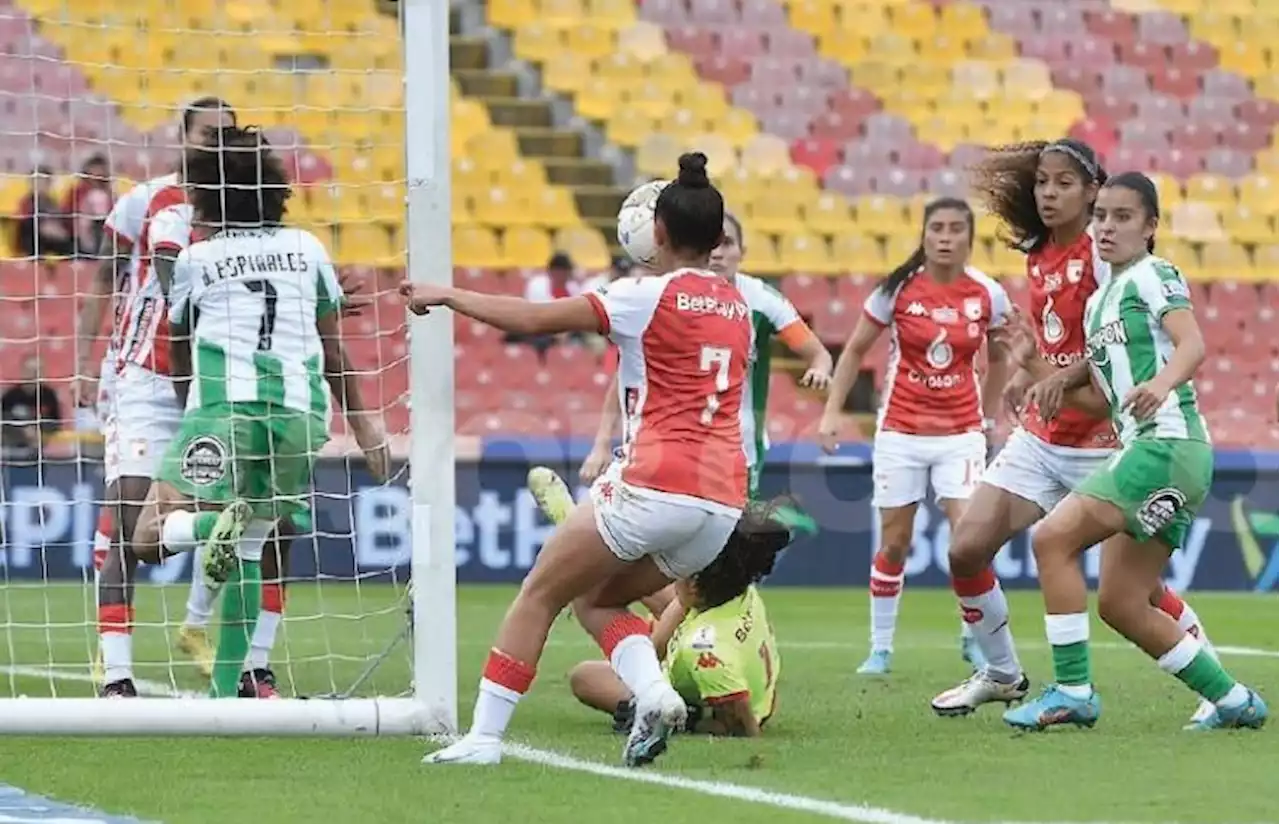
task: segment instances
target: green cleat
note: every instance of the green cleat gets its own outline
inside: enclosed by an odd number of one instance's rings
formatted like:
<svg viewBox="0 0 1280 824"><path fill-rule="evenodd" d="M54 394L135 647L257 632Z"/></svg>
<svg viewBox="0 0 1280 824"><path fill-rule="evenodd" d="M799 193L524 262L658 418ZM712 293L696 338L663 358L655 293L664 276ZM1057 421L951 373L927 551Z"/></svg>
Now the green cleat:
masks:
<svg viewBox="0 0 1280 824"><path fill-rule="evenodd" d="M248 503L243 501L235 501L224 508L219 515L207 540L201 548L204 575L213 586L220 586L226 582L238 563L238 544L252 517L252 509Z"/></svg>

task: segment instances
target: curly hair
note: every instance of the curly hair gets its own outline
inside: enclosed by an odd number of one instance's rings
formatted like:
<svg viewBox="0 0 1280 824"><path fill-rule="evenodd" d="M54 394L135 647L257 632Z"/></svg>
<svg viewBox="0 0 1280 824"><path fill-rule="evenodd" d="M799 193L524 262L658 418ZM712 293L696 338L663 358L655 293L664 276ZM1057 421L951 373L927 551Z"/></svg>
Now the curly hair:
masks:
<svg viewBox="0 0 1280 824"><path fill-rule="evenodd" d="M1041 157L1047 152L1058 152L1066 155L1076 167L1085 183L1104 183L1107 178L1094 150L1085 143L1072 139L1052 141L1033 141L993 147L971 170L972 189L988 211L1000 219L1003 225L999 239L1015 249L1026 252L1033 251L1048 240L1049 232L1039 214L1035 199L1036 176Z"/></svg>
<svg viewBox="0 0 1280 824"><path fill-rule="evenodd" d="M289 181L283 164L261 132L253 127L226 127L205 129L205 144L189 147L184 156L184 172L190 200L200 222L217 230L281 225L287 210L286 202L291 196Z"/></svg>
<svg viewBox="0 0 1280 824"><path fill-rule="evenodd" d="M792 537L790 529L775 519L774 515L781 507L790 502L790 498L778 498L768 502L749 502L724 548L713 562L692 577L692 582L696 587L701 607L707 609L717 607L742 595L750 585L757 583L772 573L777 556L790 544Z"/></svg>

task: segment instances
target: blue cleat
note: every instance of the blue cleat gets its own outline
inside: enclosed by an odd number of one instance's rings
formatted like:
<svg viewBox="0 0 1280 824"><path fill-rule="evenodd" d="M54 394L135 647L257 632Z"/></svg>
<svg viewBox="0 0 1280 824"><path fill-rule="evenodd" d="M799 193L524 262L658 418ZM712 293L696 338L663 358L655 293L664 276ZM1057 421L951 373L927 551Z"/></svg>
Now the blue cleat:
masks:
<svg viewBox="0 0 1280 824"><path fill-rule="evenodd" d="M979 672L984 671L987 667L987 661L981 649L972 637L962 636L961 643L961 651L962 659L969 664L974 672Z"/></svg>
<svg viewBox="0 0 1280 824"><path fill-rule="evenodd" d="M1095 690L1087 699L1074 698L1061 691L1057 684L1048 684L1036 699L1006 711L1003 715L1004 722L1016 728L1029 731L1040 731L1050 726L1065 724L1073 724L1080 727L1092 728L1098 720L1102 705Z"/></svg>
<svg viewBox="0 0 1280 824"><path fill-rule="evenodd" d="M890 673L892 652L888 650L873 650L856 671L858 675L886 675Z"/></svg>
<svg viewBox="0 0 1280 824"><path fill-rule="evenodd" d="M1268 707L1256 693L1250 690L1246 701L1234 707L1215 707L1214 711L1184 727L1184 730L1197 731L1238 728L1260 729L1265 723L1268 716Z"/></svg>

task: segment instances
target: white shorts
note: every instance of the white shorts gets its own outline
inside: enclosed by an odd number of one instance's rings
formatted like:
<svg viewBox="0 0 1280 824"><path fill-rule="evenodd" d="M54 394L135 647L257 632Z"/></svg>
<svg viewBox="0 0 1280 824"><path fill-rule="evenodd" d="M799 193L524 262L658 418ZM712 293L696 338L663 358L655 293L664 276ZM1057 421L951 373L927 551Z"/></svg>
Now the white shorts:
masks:
<svg viewBox="0 0 1280 824"><path fill-rule="evenodd" d="M115 357L109 353L101 362L98 381L98 389L95 404L95 410L100 429L105 435L112 412L115 393L116 373Z"/></svg>
<svg viewBox="0 0 1280 824"><path fill-rule="evenodd" d="M882 509L891 509L917 503L924 500L931 485L936 499L967 500L982 476L986 455L986 439L981 432L934 436L915 435L891 431L881 431L876 434L873 445L873 506Z"/></svg>
<svg viewBox="0 0 1280 824"><path fill-rule="evenodd" d="M1114 455L1114 451L1107 449L1086 449L1052 445L1020 428L1014 431L1003 448L988 467L982 481L1034 503L1046 513L1052 510L1065 496Z"/></svg>
<svg viewBox="0 0 1280 824"><path fill-rule="evenodd" d="M620 481L620 465L616 462L590 487L597 529L604 542L617 557L629 563L650 555L660 570L673 580L689 578L709 565L718 556L736 527L741 513L709 502L704 507L678 500L663 493L637 488Z"/></svg>
<svg viewBox="0 0 1280 824"><path fill-rule="evenodd" d="M129 363L116 377L114 383L114 400L111 404L104 433L104 482L109 483L121 477L154 477L161 458L176 433L182 418L182 413L170 378Z"/></svg>

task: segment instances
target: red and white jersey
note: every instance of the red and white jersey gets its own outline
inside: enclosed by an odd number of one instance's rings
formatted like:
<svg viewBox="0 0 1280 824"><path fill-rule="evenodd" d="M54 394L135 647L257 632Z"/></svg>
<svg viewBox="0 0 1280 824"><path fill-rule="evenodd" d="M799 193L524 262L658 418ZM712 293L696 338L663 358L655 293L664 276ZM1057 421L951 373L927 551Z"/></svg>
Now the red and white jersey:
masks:
<svg viewBox="0 0 1280 824"><path fill-rule="evenodd" d="M131 259L127 272L113 287L112 305L113 323L108 352L109 356L114 356L121 331L126 304L131 290L131 283L137 279L141 256L141 243L149 205L159 191L178 184L178 174L168 174L137 184L114 203L104 223L105 232L128 243L131 248Z"/></svg>
<svg viewBox="0 0 1280 824"><path fill-rule="evenodd" d="M739 420L742 391L751 351L751 314L742 296L731 282L709 271L684 269L664 275L619 279L587 295L599 317L599 330L616 344L619 352L618 383L624 423L624 440L621 479L631 486L714 511L740 511L747 499L747 474Z"/></svg>
<svg viewBox="0 0 1280 824"><path fill-rule="evenodd" d="M981 430L983 415L976 363L989 329L1003 323L1010 308L1009 297L1001 285L978 270L967 268L962 276L949 283L942 283L916 272L891 295L878 288L866 300L863 311L870 320L891 330L891 349L878 419L879 429L911 434L941 436Z"/></svg>
<svg viewBox="0 0 1280 824"><path fill-rule="evenodd" d="M157 191L149 203L139 245L139 265L130 283L116 345L118 368L122 370L126 364L134 364L160 374L169 374L169 330L167 304L161 284L153 264L154 253L163 250L175 255L191 243L192 210L181 187L173 184Z"/></svg>
<svg viewBox="0 0 1280 824"><path fill-rule="evenodd" d="M1083 358L1085 349L1084 315L1086 300L1110 278L1110 265L1098 257L1095 240L1091 230L1083 233L1070 245L1061 248L1049 242L1028 255L1027 268L1032 317L1040 357L1057 368L1070 366ZM1110 419L1097 419L1074 407L1064 407L1052 421L1044 423L1035 409L1024 410L1022 426L1048 444L1079 448L1113 449L1117 443Z"/></svg>

